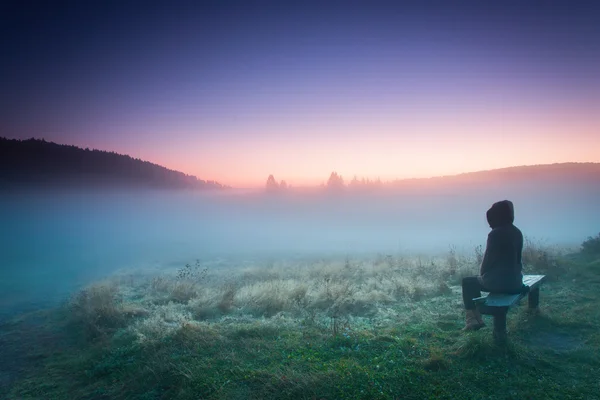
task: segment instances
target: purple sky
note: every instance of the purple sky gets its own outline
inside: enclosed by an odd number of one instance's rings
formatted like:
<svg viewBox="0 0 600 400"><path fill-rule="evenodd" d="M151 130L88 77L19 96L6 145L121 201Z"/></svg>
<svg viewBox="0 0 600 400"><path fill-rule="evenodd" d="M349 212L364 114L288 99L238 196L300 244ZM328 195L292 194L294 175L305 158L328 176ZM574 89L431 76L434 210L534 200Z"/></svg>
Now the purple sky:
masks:
<svg viewBox="0 0 600 400"><path fill-rule="evenodd" d="M436 175L516 165L570 161L600 161L600 4L581 2L516 1L490 2L326 2L253 2L214 1L144 6L119 2L40 4L0 6L3 60L1 65L0 136L15 138L43 137L47 140L126 153L205 178L239 186L262 185L269 173L298 185L320 183L334 169L349 179L353 175L387 179Z"/></svg>

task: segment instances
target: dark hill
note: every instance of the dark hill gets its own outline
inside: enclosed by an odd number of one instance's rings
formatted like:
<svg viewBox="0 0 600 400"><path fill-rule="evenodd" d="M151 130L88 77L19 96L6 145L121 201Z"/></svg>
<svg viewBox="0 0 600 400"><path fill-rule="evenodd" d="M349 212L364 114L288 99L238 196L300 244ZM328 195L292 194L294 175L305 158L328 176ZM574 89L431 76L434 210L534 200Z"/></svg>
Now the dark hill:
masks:
<svg viewBox="0 0 600 400"><path fill-rule="evenodd" d="M391 186L400 189L447 188L455 191L468 189L487 190L495 188L506 188L510 187L523 189L560 188L564 189L585 187L593 189L600 187L600 163L557 163L551 164L512 167L490 170L466 173L450 176L444 176L429 178L399 180L391 183Z"/></svg>
<svg viewBox="0 0 600 400"><path fill-rule="evenodd" d="M128 156L106 151L84 149L70 145L63 145L36 139L21 140L0 138L0 187L6 188L21 187L116 187L182 189L220 189L224 187L217 182L201 180L193 176L169 169L162 166Z"/></svg>

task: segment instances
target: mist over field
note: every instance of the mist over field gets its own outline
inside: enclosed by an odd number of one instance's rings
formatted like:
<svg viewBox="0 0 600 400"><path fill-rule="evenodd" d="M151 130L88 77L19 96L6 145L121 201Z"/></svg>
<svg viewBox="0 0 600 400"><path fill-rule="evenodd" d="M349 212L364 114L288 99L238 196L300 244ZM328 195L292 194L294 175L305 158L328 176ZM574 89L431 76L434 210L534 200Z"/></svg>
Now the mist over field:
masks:
<svg viewBox="0 0 600 400"><path fill-rule="evenodd" d="M49 193L3 193L0 202L0 258L0 303L5 314L16 308L38 307L61 300L81 286L123 268L161 268L165 266L182 266L197 259L204 260L223 258L232 264L247 259L279 259L299 257L355 256L379 254L421 254L444 253L453 245L458 251L471 252L476 245L484 245L489 228L484 213L494 201L508 198L515 203L515 223L527 237L551 245L576 246L585 238L596 233L600 218L594 207L600 191L592 187L581 186L568 188L546 188L533 191L522 188L490 190L480 193L473 191L441 191L424 193L383 191L375 193L286 193L271 195L261 192L225 191L221 192L165 191L98 191Z"/></svg>

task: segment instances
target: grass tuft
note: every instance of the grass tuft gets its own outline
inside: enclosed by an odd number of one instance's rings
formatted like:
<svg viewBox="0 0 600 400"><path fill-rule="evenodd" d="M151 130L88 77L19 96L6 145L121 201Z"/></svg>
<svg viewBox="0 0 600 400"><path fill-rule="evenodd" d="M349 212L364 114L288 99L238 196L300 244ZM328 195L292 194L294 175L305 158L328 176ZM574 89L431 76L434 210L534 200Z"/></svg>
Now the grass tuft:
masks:
<svg viewBox="0 0 600 400"><path fill-rule="evenodd" d="M81 328L83 334L87 339L92 340L108 336L113 333L119 328L124 326L128 318L143 314L142 310L132 308L124 309L122 303L117 286L109 283L101 283L84 289L74 296L70 303L70 317L72 323Z"/></svg>

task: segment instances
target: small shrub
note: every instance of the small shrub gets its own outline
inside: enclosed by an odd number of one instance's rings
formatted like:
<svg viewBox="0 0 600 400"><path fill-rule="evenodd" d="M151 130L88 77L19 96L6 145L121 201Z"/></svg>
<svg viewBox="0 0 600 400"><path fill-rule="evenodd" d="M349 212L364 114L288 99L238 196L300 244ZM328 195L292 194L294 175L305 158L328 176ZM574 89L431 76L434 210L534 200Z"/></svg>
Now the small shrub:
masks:
<svg viewBox="0 0 600 400"><path fill-rule="evenodd" d="M223 294L221 300L218 305L218 309L223 313L226 313L230 311L233 305L237 288L233 283L225 285Z"/></svg>
<svg viewBox="0 0 600 400"><path fill-rule="evenodd" d="M198 295L196 284L192 282L175 282L172 287L169 295L169 299L175 302L180 303L186 303L190 300L194 298Z"/></svg>
<svg viewBox="0 0 600 400"><path fill-rule="evenodd" d="M390 281L392 286L391 295L398 300L403 299L410 294L410 284L408 281L400 279L393 277Z"/></svg>
<svg viewBox="0 0 600 400"><path fill-rule="evenodd" d="M446 280L451 284L456 285L461 283L463 278L465 277L477 275L483 256L482 246L477 246L475 249L475 260L462 255L457 254L455 247L451 246L447 256L446 257L446 269L441 273L441 277Z"/></svg>
<svg viewBox="0 0 600 400"><path fill-rule="evenodd" d="M552 278L553 278L560 274L562 271L557 259L548 247L543 246L539 243L535 243L526 237L522 253L522 261L525 268L530 267L532 272L545 274Z"/></svg>
<svg viewBox="0 0 600 400"><path fill-rule="evenodd" d="M185 266L178 270L177 277L178 279L187 280L198 282L204 281L208 273L208 267L202 267L199 260L196 260L194 267L189 263L185 265Z"/></svg>
<svg viewBox="0 0 600 400"><path fill-rule="evenodd" d="M583 254L590 255L600 255L600 232L597 236L593 237L589 237L582 243L581 247L581 251Z"/></svg>
<svg viewBox="0 0 600 400"><path fill-rule="evenodd" d="M293 289L290 294L290 297L294 305L301 308L305 308L307 305L307 301L306 296L308 289L308 287L304 285L300 285Z"/></svg>
<svg viewBox="0 0 600 400"><path fill-rule="evenodd" d="M121 301L118 297L118 289L115 285L105 284L99 284L87 288L80 291L72 300L70 304L71 318L73 323L81 327L86 338L91 339L95 339L112 333L117 329L125 325L127 316L123 311Z"/></svg>
<svg viewBox="0 0 600 400"><path fill-rule="evenodd" d="M456 248L453 246L451 246L447 255L446 260L448 271L448 275L453 277L456 273L458 269L458 260L456 252Z"/></svg>

